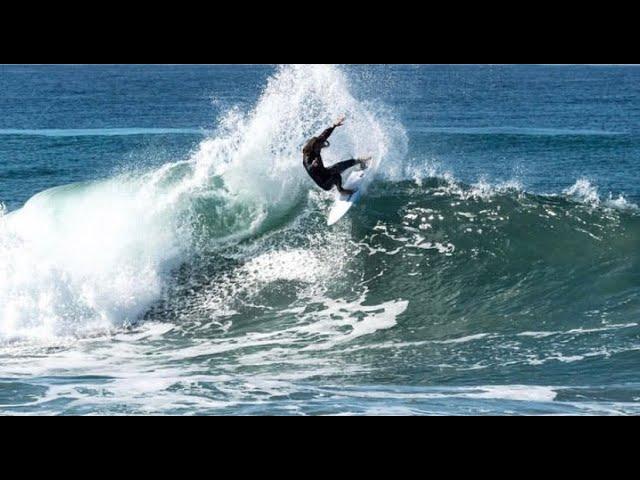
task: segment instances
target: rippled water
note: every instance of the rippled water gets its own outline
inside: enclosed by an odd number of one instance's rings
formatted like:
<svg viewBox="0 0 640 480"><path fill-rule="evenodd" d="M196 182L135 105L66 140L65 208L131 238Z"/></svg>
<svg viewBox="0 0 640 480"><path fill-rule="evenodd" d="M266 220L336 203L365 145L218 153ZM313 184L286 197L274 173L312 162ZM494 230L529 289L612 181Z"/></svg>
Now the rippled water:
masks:
<svg viewBox="0 0 640 480"><path fill-rule="evenodd" d="M640 69L619 67L443 66L226 66L0 67L0 200L4 205L0 215L0 413L16 414L636 414L640 403L640 253L639 125ZM357 155L374 155L374 174L363 201L338 225L328 229L325 221L334 196L316 190L301 166L300 145L344 112L348 124L333 137L326 163Z"/></svg>

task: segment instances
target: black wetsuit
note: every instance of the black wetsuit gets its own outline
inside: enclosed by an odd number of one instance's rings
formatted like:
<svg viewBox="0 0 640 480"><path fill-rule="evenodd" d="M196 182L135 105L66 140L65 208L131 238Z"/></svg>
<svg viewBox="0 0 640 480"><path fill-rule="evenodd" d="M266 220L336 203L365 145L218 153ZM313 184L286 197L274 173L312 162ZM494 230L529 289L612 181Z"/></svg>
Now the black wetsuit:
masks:
<svg viewBox="0 0 640 480"><path fill-rule="evenodd" d="M341 174L359 163L357 160L349 160L336 164L329 168L325 168L320 152L322 147L324 146L336 127L330 127L322 133L319 137L315 137L308 141L303 150L303 162L305 169L318 186L324 190L329 191L335 186L342 190L342 179Z"/></svg>

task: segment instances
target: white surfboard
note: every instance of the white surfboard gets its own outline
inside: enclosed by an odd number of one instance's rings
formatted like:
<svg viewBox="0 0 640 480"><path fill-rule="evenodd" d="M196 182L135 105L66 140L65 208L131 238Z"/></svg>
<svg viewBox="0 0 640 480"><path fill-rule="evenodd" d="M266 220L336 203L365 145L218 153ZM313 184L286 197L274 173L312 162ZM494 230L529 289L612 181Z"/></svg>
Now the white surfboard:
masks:
<svg viewBox="0 0 640 480"><path fill-rule="evenodd" d="M329 214L328 221L328 225L330 226L334 225L343 218L346 214L360 199L362 193L360 187L367 173L367 170L358 170L351 173L346 181L343 185L343 188L351 190L358 190L351 196L339 194Z"/></svg>

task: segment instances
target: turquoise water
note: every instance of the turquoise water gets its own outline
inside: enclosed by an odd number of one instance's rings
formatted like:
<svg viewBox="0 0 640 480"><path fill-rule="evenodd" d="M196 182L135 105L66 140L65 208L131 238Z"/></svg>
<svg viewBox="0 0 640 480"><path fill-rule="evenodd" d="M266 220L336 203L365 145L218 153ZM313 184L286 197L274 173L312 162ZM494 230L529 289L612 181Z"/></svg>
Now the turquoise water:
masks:
<svg viewBox="0 0 640 480"><path fill-rule="evenodd" d="M640 409L640 163L640 69L625 67L463 66L305 66L0 66L0 348L0 412L4 414L456 414L636 414ZM345 112L348 120L326 153L327 163L365 154L374 156L373 174L362 203L334 228L325 227L333 196L316 190L301 166L300 145Z"/></svg>

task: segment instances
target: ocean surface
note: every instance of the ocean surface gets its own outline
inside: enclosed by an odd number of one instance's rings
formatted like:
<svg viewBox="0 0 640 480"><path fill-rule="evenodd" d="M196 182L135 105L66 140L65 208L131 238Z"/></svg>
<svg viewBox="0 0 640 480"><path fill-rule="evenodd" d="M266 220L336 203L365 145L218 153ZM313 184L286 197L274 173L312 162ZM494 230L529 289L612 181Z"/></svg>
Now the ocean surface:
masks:
<svg viewBox="0 0 640 480"><path fill-rule="evenodd" d="M640 414L640 68L598 66L234 65L230 66L0 66L0 414L17 415L202 415L571 415ZM335 228L325 225L334 194L319 191L302 169L301 145L344 113L348 123L335 133L324 160L329 164L355 156L373 155L374 161L363 199Z"/></svg>

